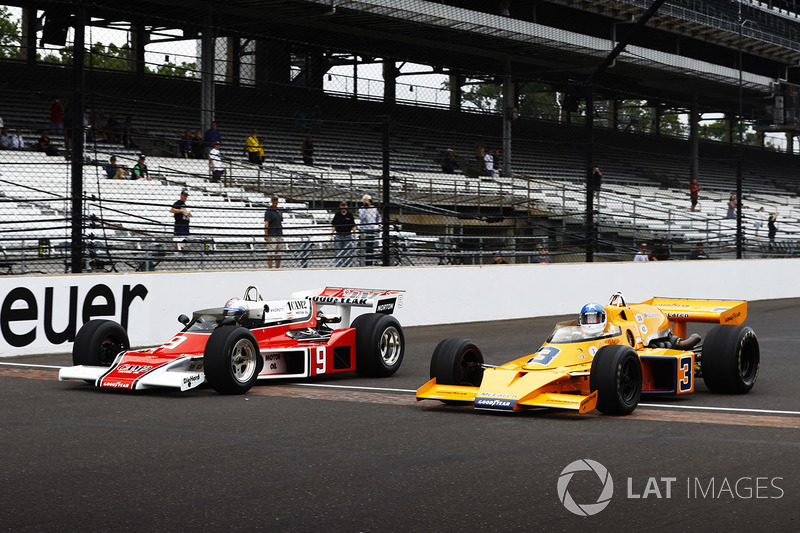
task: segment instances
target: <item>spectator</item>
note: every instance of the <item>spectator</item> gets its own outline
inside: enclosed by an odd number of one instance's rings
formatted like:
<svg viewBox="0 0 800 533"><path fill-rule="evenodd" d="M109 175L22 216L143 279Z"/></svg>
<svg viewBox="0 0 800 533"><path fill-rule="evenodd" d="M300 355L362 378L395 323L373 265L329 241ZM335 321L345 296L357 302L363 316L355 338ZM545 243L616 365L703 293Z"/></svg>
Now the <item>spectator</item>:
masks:
<svg viewBox="0 0 800 533"><path fill-rule="evenodd" d="M543 245L539 250L538 256L533 259L532 263L543 264L547 264L552 263L546 249Z"/></svg>
<svg viewBox="0 0 800 533"><path fill-rule="evenodd" d="M653 251L651 255L651 260L664 261L670 259L670 255L668 243L667 243L666 239L660 242Z"/></svg>
<svg viewBox="0 0 800 533"><path fill-rule="evenodd" d="M697 178L691 179L690 186L691 212L694 212L698 203L699 197L699 192L702 188L697 182Z"/></svg>
<svg viewBox="0 0 800 533"><path fill-rule="evenodd" d="M769 217L768 222L768 228L769 250L771 251L775 245L775 240L777 229L775 224L779 213L775 212Z"/></svg>
<svg viewBox="0 0 800 533"><path fill-rule="evenodd" d="M246 140L246 144L245 149L247 153L248 159L251 163L258 164L261 168L263 165L263 160L264 152L257 134L257 130L253 129L250 136Z"/></svg>
<svg viewBox="0 0 800 533"><path fill-rule="evenodd" d="M217 125L216 121L213 121L210 128L206 131L203 137L203 144L204 150L206 154L210 152L214 147L215 143L221 143L221 134L217 129Z"/></svg>
<svg viewBox="0 0 800 533"><path fill-rule="evenodd" d="M448 148L445 153L443 157L441 165L444 173L453 174L459 166L457 161L455 152L452 149Z"/></svg>
<svg viewBox="0 0 800 533"><path fill-rule="evenodd" d="M11 150L11 136L7 134L7 129L4 127L0 127L0 150Z"/></svg>
<svg viewBox="0 0 800 533"><path fill-rule="evenodd" d="M276 195L271 198L271 207L266 209L264 218L265 224L265 240L267 244L267 264L268 268L272 268L273 258L275 261L275 268L280 268L281 264L281 258L280 253L285 250L282 227L283 215L278 208L279 199Z"/></svg>
<svg viewBox="0 0 800 533"><path fill-rule="evenodd" d="M306 137L301 146L301 154L304 164L309 165L313 165L314 161L314 145L312 137Z"/></svg>
<svg viewBox="0 0 800 533"><path fill-rule="evenodd" d="M381 229L381 216L379 210L371 202L371 195L365 194L362 198L362 206L358 209L359 222L363 235L365 251L365 262L366 266L371 266L377 262L374 253L379 229Z"/></svg>
<svg viewBox="0 0 800 533"><path fill-rule="evenodd" d="M597 165L593 167L591 182L591 186L595 199L599 200L602 183L602 173Z"/></svg>
<svg viewBox="0 0 800 533"><path fill-rule="evenodd" d="M50 128L54 134L58 135L63 133L64 125L64 112L65 108L63 103L58 99L53 99L49 107L50 119Z"/></svg>
<svg viewBox="0 0 800 533"><path fill-rule="evenodd" d="M115 156L111 156L109 160L109 164L105 168L107 175L107 179L125 179L127 171L121 166L117 164L117 160Z"/></svg>
<svg viewBox="0 0 800 533"><path fill-rule="evenodd" d="M151 180L148 169L145 163L146 158L144 154L140 154L137 162L134 166L132 170L131 179L142 179Z"/></svg>
<svg viewBox="0 0 800 533"><path fill-rule="evenodd" d="M701 243L697 243L694 250L689 254L689 260L699 260L708 259L708 257L704 251L704 245Z"/></svg>
<svg viewBox="0 0 800 533"><path fill-rule="evenodd" d="M493 168L492 177L500 177L502 173L502 155L501 150L497 149L492 152L493 158Z"/></svg>
<svg viewBox="0 0 800 533"><path fill-rule="evenodd" d="M22 136L22 132L21 128L16 128L15 134L11 135L11 150L15 150L22 151L27 150L24 139Z"/></svg>
<svg viewBox="0 0 800 533"><path fill-rule="evenodd" d="M639 250L634 257L633 261L638 262L645 262L650 260L650 255L647 249L647 243L641 243Z"/></svg>
<svg viewBox="0 0 800 533"><path fill-rule="evenodd" d="M191 157L192 147L192 139L191 130L187 129L184 133L183 137L179 141L179 149L180 153L183 158L187 159Z"/></svg>
<svg viewBox="0 0 800 533"><path fill-rule="evenodd" d="M215 140L212 148L209 152L209 166L212 175L211 182L220 182L225 172L223 166L222 158L220 150L220 142Z"/></svg>
<svg viewBox="0 0 800 533"><path fill-rule="evenodd" d="M494 158L492 150L486 150L484 157L484 167L485 171L484 175L491 178L494 174Z"/></svg>
<svg viewBox="0 0 800 533"><path fill-rule="evenodd" d="M179 243L179 239L184 239L190 232L189 225L192 214L188 211L186 203L188 196L188 191L185 189L181 191L179 200L174 203L170 211L174 216L174 252L177 257L182 255Z"/></svg>
<svg viewBox="0 0 800 533"><path fill-rule="evenodd" d="M758 239L759 237L758 233L760 229L763 225L766 218L766 214L763 205L758 211L754 222L755 238Z"/></svg>
<svg viewBox="0 0 800 533"><path fill-rule="evenodd" d="M51 143L49 134L49 130L43 130L41 136L37 142L36 151L43 152L50 156L55 156L60 155L58 151Z"/></svg>
<svg viewBox="0 0 800 533"><path fill-rule="evenodd" d="M726 219L736 219L736 209L737 205L736 196L732 194L729 199L727 206L727 212Z"/></svg>
<svg viewBox="0 0 800 533"><path fill-rule="evenodd" d="M352 247L352 241L356 226L354 216L348 209L347 202L341 202L339 211L334 216L332 220L332 237L338 265L347 267L352 265L351 253L349 251Z"/></svg>
<svg viewBox="0 0 800 533"><path fill-rule="evenodd" d="M204 149L203 140L199 128L192 139L191 146L191 158L196 159L200 159L204 158Z"/></svg>
<svg viewBox="0 0 800 533"><path fill-rule="evenodd" d="M501 255L499 251L495 251L493 255L493 264L507 264L507 263Z"/></svg>

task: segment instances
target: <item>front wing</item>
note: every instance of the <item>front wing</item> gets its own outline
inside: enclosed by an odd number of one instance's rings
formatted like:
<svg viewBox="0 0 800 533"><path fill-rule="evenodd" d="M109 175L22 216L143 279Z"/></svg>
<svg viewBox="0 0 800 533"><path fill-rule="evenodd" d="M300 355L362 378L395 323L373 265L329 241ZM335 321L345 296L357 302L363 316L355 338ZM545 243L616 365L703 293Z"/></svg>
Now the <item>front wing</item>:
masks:
<svg viewBox="0 0 800 533"><path fill-rule="evenodd" d="M205 381L204 373L200 370L193 370L197 365L197 356L186 355L163 362L142 361L138 363L126 358L124 364L119 357L111 367L82 365L61 368L59 372L59 380L82 380L100 388L109 388L127 390L138 390L152 388L176 388L184 391L197 387Z"/></svg>

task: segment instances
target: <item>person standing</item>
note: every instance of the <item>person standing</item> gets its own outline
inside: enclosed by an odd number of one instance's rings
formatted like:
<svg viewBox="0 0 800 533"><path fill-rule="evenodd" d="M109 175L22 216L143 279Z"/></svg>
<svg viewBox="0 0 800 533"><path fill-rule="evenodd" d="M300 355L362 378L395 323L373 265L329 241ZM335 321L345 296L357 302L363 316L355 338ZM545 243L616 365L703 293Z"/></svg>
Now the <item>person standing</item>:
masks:
<svg viewBox="0 0 800 533"><path fill-rule="evenodd" d="M50 129L55 135L59 135L63 133L64 104L58 99L53 99L49 107L50 117Z"/></svg>
<svg viewBox="0 0 800 533"><path fill-rule="evenodd" d="M179 150L181 155L184 159L188 159L191 157L192 145L192 141L191 130L187 129L184 133L184 135L179 141Z"/></svg>
<svg viewBox="0 0 800 533"><path fill-rule="evenodd" d="M209 167L212 175L211 182L220 182L224 173L222 158L220 150L220 141L214 141L213 147L209 152Z"/></svg>
<svg viewBox="0 0 800 533"><path fill-rule="evenodd" d="M187 208L186 202L188 198L188 191L185 189L181 191L179 200L174 203L170 211L174 216L174 252L176 256L182 255L178 240L183 239L190 234L189 225L190 219L192 215Z"/></svg>
<svg viewBox="0 0 800 533"><path fill-rule="evenodd" d="M334 241L334 247L337 261L337 265L347 267L352 266L352 253L348 251L352 248L352 241L356 226L354 216L349 210L346 202L341 202L339 211L334 216L332 220L332 237Z"/></svg>
<svg viewBox="0 0 800 533"><path fill-rule="evenodd" d="M736 219L736 211L737 203L736 196L732 194L729 199L727 206L727 212L726 219Z"/></svg>
<svg viewBox="0 0 800 533"><path fill-rule="evenodd" d="M257 134L257 129L252 129L250 136L247 137L245 145L245 150L247 154L249 162L257 164L261 167L263 166L263 160L264 152Z"/></svg>
<svg viewBox="0 0 800 533"><path fill-rule="evenodd" d="M280 268L281 264L281 257L280 253L285 249L282 226L283 216L282 212L278 209L279 198L276 196L272 196L271 201L271 206L266 209L264 218L265 224L265 240L267 244L267 264L268 268L272 268L273 258L275 261L275 268Z"/></svg>
<svg viewBox="0 0 800 533"><path fill-rule="evenodd" d="M373 266L376 261L374 255L378 233L381 228L381 216L379 210L371 202L371 195L365 194L362 198L362 205L358 211L360 228L363 234L365 253L365 266Z"/></svg>
<svg viewBox="0 0 800 533"><path fill-rule="evenodd" d="M704 245L701 243L697 243L694 250L689 254L689 260L703 260L708 258L704 251Z"/></svg>
<svg viewBox="0 0 800 533"><path fill-rule="evenodd" d="M689 189L690 189L691 208L691 212L694 212L698 203L699 197L699 192L702 188L697 182L696 178L691 180Z"/></svg>
<svg viewBox="0 0 800 533"><path fill-rule="evenodd" d="M755 222L754 220L755 238L758 239L759 237L759 232L760 228L764 225L764 222L766 218L766 214L763 206L757 211Z"/></svg>
<svg viewBox="0 0 800 533"><path fill-rule="evenodd" d="M641 243L639 250L634 257L633 262L646 262L650 260L650 255L647 249L647 243Z"/></svg>
<svg viewBox="0 0 800 533"><path fill-rule="evenodd" d="M210 128L205 132L203 139L205 152L208 153L213 148L216 143L221 143L221 134L217 129L217 125L216 121L213 121Z"/></svg>
<svg viewBox="0 0 800 533"><path fill-rule="evenodd" d="M598 166L594 166L592 174L591 185L595 200L599 200L601 187L602 183L602 173Z"/></svg>
<svg viewBox="0 0 800 533"><path fill-rule="evenodd" d="M776 225L775 225L777 217L779 213L775 212L769 217L768 222L768 230L769 250L771 251L775 245L775 239L777 231Z"/></svg>

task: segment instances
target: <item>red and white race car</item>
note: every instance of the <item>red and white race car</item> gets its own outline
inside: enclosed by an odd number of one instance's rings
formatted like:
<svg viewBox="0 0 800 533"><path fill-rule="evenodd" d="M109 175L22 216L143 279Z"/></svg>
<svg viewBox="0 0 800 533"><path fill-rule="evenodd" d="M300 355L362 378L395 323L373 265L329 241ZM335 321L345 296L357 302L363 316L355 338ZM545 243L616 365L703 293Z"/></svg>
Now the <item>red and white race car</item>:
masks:
<svg viewBox="0 0 800 533"><path fill-rule="evenodd" d="M300 378L352 371L369 376L381 377L393 375L401 365L404 352L404 334L398 321L391 315L397 307L402 307L403 291L332 287L295 293L289 299L264 301L257 286L249 286L241 298L232 298L222 307L194 311L192 319L182 314L178 319L185 327L169 341L156 348L131 351L127 334L122 326L111 320L89 320L77 333L73 348L73 366L62 368L59 373L59 380L83 380L100 388L136 390L159 387L179 388L184 391L208 382L217 392L228 394L246 393L258 379ZM351 307L371 307L373 312L363 314L350 321ZM322 307L336 308L331 314L322 313Z"/></svg>

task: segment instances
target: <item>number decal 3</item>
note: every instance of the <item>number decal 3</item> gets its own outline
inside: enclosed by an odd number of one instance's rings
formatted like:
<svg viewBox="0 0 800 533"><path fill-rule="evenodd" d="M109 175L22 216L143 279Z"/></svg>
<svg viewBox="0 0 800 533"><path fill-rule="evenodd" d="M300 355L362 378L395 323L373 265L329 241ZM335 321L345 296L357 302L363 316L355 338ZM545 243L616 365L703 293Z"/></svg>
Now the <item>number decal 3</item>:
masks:
<svg viewBox="0 0 800 533"><path fill-rule="evenodd" d="M326 346L317 346L316 349L316 359L315 374L325 374L327 370Z"/></svg>
<svg viewBox="0 0 800 533"><path fill-rule="evenodd" d="M678 382L679 392L689 392L693 390L693 364L691 356L680 357L678 364Z"/></svg>

